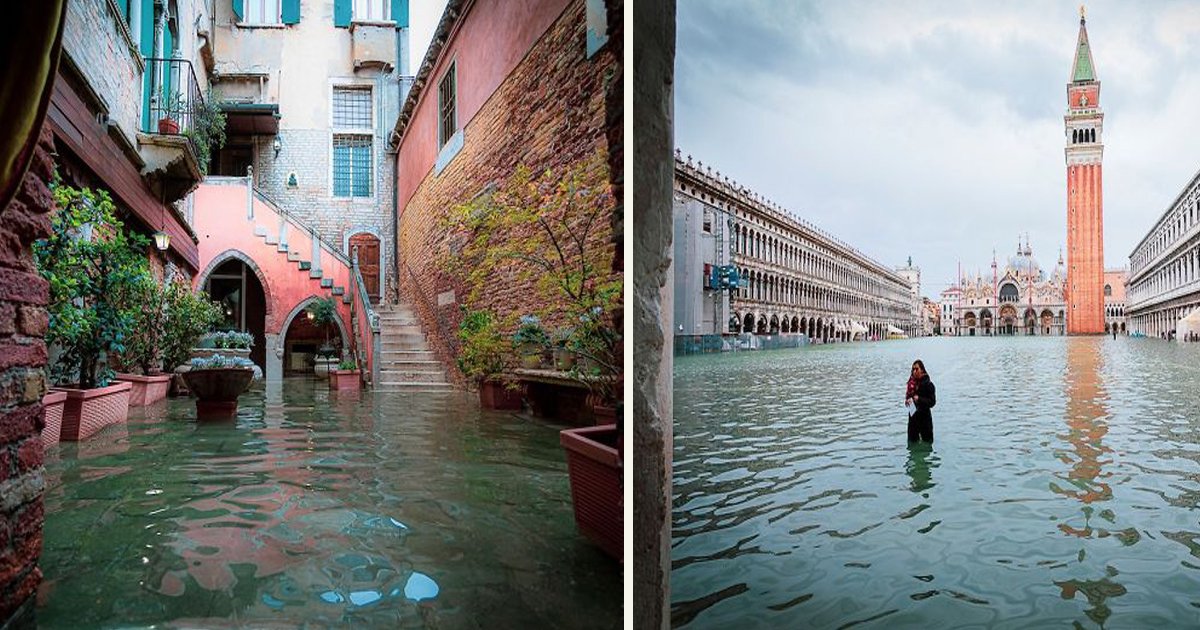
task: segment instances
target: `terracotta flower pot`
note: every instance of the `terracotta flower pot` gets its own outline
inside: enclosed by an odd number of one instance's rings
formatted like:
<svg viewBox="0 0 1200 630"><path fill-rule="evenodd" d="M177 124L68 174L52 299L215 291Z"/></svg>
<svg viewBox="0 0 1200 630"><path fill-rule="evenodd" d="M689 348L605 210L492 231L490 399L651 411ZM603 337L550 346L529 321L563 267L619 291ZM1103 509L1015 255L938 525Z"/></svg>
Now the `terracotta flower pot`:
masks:
<svg viewBox="0 0 1200 630"><path fill-rule="evenodd" d="M132 383L130 394L130 406L137 407L149 405L165 398L170 388L171 374L145 376L130 374L119 373L115 376L117 381Z"/></svg>
<svg viewBox="0 0 1200 630"><path fill-rule="evenodd" d="M479 392L481 407L494 410L522 410L522 397L520 389L510 388L502 381L491 380L480 383Z"/></svg>
<svg viewBox="0 0 1200 630"><path fill-rule="evenodd" d="M194 369L182 374L183 378L192 394L197 398L196 405L198 419L228 419L236 416L238 397L248 389L253 377L253 370L249 368L217 368L215 369Z"/></svg>
<svg viewBox="0 0 1200 630"><path fill-rule="evenodd" d="M159 133L164 135L171 134L179 134L179 123L170 117L163 117L158 122Z"/></svg>
<svg viewBox="0 0 1200 630"><path fill-rule="evenodd" d="M44 426L41 432L41 439L44 449L60 441L61 432L64 409L67 396L65 392L52 390L45 395L42 400L44 411Z"/></svg>
<svg viewBox="0 0 1200 630"><path fill-rule="evenodd" d="M330 389L344 391L359 391L361 388L361 372L358 370L348 370L334 369L329 371L329 379Z"/></svg>
<svg viewBox="0 0 1200 630"><path fill-rule="evenodd" d="M623 557L622 460L616 447L618 435L615 424L564 430L560 432L560 442L566 450L569 476L576 523L579 531L609 555L619 560Z"/></svg>
<svg viewBox="0 0 1200 630"><path fill-rule="evenodd" d="M76 441L88 438L106 426L126 422L129 408L129 395L133 384L126 382L118 382L110 386L86 390L67 388L56 388L66 394L66 399L63 414L60 439L64 441Z"/></svg>

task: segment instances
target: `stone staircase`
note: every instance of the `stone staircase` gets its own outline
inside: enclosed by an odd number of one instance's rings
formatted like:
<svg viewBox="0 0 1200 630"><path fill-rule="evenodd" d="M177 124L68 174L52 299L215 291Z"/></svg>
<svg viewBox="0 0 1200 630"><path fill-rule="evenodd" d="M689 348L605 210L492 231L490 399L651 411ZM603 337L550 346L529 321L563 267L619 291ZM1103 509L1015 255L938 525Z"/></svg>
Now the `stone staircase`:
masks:
<svg viewBox="0 0 1200 630"><path fill-rule="evenodd" d="M378 305L375 310L380 320L380 332L381 350L379 356L379 379L374 388L384 391L428 392L450 392L456 389L447 381L443 367L428 346L417 315L407 304L393 305Z"/></svg>

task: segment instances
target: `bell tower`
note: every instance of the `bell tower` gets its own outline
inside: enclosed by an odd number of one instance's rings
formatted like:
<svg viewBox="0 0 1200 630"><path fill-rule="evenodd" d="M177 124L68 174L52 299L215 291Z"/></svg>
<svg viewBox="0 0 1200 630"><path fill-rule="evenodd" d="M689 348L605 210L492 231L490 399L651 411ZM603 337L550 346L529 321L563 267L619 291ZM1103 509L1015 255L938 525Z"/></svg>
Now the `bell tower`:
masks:
<svg viewBox="0 0 1200 630"><path fill-rule="evenodd" d="M1067 256L1066 317L1068 334L1102 334L1104 330L1103 287L1104 258L1103 253L1102 170L1103 147L1102 140L1103 114L1099 106L1100 83L1097 79L1087 34L1084 8L1080 6L1080 25L1070 81L1067 85L1068 108L1065 117L1065 158L1067 170Z"/></svg>

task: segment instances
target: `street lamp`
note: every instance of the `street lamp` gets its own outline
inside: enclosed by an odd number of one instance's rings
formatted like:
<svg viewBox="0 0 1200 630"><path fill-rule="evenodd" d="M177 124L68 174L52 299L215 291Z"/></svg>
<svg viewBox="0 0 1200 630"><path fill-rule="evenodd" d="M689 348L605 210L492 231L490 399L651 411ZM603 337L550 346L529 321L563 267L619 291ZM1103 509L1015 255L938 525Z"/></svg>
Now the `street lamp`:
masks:
<svg viewBox="0 0 1200 630"><path fill-rule="evenodd" d="M170 239L170 235L161 230L156 232L153 235L157 248L161 251L166 251L169 247Z"/></svg>

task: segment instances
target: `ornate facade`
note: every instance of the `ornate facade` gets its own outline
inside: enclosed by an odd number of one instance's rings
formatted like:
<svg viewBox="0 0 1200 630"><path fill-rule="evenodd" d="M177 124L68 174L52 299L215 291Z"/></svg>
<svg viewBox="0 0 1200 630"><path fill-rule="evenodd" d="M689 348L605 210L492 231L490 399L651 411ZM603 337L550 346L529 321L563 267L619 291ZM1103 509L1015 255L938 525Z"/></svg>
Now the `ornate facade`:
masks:
<svg viewBox="0 0 1200 630"><path fill-rule="evenodd" d="M911 285L896 272L827 233L799 219L747 189L676 151L674 188L676 207L696 199L706 208L700 229L710 231L716 251L728 245L728 260L716 260L715 264L736 266L742 284L728 293L730 317L724 324L724 333L802 334L819 341L885 338L890 327L907 327L919 318L911 296ZM677 261L676 274L703 273L700 264L682 270Z"/></svg>
<svg viewBox="0 0 1200 630"><path fill-rule="evenodd" d="M1054 269L1048 273L1041 268L1028 243L1019 244L1015 255L1010 257L1002 269L993 257L991 277L977 273L974 278L961 277L958 285L943 292L943 311L953 314L952 324L945 319L942 323L943 334L963 336L1022 335L1063 335L1066 331L1066 313L1065 286L1067 277L1061 255ZM956 301L948 305L947 299Z"/></svg>
<svg viewBox="0 0 1200 630"><path fill-rule="evenodd" d="M1105 333L1108 334L1115 330L1120 334L1127 334L1127 318L1125 313L1127 305L1127 297L1128 273L1126 269L1105 269L1103 290L1105 309Z"/></svg>
<svg viewBox="0 0 1200 630"><path fill-rule="evenodd" d="M1135 248L1130 256L1126 313L1130 331L1160 338L1175 331L1180 320L1200 307L1200 173L1197 173Z"/></svg>

